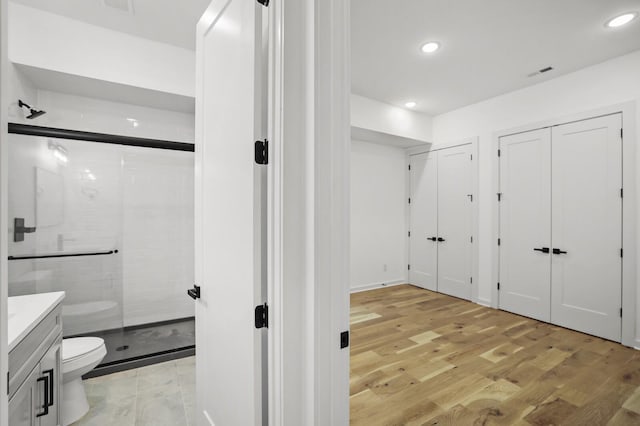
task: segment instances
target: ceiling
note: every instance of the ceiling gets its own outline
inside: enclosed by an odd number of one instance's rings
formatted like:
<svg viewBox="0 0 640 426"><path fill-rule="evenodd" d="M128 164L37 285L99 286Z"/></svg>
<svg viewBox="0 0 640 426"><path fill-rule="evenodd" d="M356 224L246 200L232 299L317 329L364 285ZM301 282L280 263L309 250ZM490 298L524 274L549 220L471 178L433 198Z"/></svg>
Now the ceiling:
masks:
<svg viewBox="0 0 640 426"><path fill-rule="evenodd" d="M16 3L40 9L102 27L192 50L195 50L195 36L196 24L212 0L10 0ZM133 13L129 13L113 7L106 7L104 3L127 6L130 2L133 7Z"/></svg>
<svg viewBox="0 0 640 426"><path fill-rule="evenodd" d="M416 110L435 115L534 84L640 49L640 17L624 28L610 29L603 24L610 18L628 11L640 11L640 1L635 0L351 0L352 38L352 91L357 94L402 107L408 100L417 102ZM424 54L419 50L422 43L434 40L440 42L442 47L434 54ZM532 77L526 75L551 65L555 70Z"/></svg>

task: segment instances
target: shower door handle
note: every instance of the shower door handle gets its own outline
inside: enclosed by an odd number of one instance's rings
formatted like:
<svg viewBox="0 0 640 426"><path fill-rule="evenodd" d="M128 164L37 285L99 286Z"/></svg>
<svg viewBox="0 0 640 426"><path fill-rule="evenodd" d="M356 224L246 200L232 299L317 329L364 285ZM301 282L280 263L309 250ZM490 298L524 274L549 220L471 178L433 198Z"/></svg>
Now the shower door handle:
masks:
<svg viewBox="0 0 640 426"><path fill-rule="evenodd" d="M200 298L201 296L200 290L200 286L194 285L194 288L187 291L187 293L192 299L196 300Z"/></svg>

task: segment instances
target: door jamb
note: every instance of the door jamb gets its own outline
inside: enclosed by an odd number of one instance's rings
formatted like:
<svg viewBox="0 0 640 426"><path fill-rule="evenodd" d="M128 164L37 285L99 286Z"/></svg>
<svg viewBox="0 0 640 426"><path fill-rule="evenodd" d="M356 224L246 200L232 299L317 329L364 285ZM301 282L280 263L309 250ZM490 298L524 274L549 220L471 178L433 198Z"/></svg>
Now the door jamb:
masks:
<svg viewBox="0 0 640 426"><path fill-rule="evenodd" d="M636 180L637 159L636 138L636 102L632 101L613 105L593 110L584 111L565 116L494 132L493 137L493 149L491 158L493 181L493 193L498 194L500 186L498 150L501 137L525 132L618 113L622 113L623 145L623 183L624 193L622 213L623 217L623 244L624 256L622 264L622 306L623 310L621 342L623 345L640 349L640 339L636 338L637 284L636 279L638 275L637 258L637 244L636 231L637 227L636 206L638 198ZM498 309L498 296L497 284L499 281L499 248L494 243L492 254L491 307ZM495 242L500 235L499 204L495 196L492 203L493 235Z"/></svg>

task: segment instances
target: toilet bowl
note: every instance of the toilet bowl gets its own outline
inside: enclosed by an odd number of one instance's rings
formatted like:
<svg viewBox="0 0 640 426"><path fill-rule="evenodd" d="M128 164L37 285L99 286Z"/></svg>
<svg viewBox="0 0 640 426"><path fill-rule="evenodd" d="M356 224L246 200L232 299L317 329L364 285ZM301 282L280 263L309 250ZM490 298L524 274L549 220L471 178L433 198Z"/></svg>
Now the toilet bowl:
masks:
<svg viewBox="0 0 640 426"><path fill-rule="evenodd" d="M63 381L62 404L62 413L63 425L66 426L78 420L86 414L89 409L89 405L86 396L85 390L82 381L82 376L92 370L100 363L107 353L103 339L95 337L80 337L74 338L63 339L62 348L62 361Z"/></svg>

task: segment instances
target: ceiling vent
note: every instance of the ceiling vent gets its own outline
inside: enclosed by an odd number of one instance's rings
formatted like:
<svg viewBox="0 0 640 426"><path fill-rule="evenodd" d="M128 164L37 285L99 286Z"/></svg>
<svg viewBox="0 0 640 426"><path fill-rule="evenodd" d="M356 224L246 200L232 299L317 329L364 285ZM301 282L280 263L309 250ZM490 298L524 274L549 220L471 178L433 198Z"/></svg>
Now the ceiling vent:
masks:
<svg viewBox="0 0 640 426"><path fill-rule="evenodd" d="M104 6L111 9L114 9L120 12L127 13L132 15L134 14L133 1L135 0L102 0Z"/></svg>
<svg viewBox="0 0 640 426"><path fill-rule="evenodd" d="M528 77L533 77L541 74L546 73L553 70L554 68L550 66L545 67L537 71L531 73L526 76Z"/></svg>

